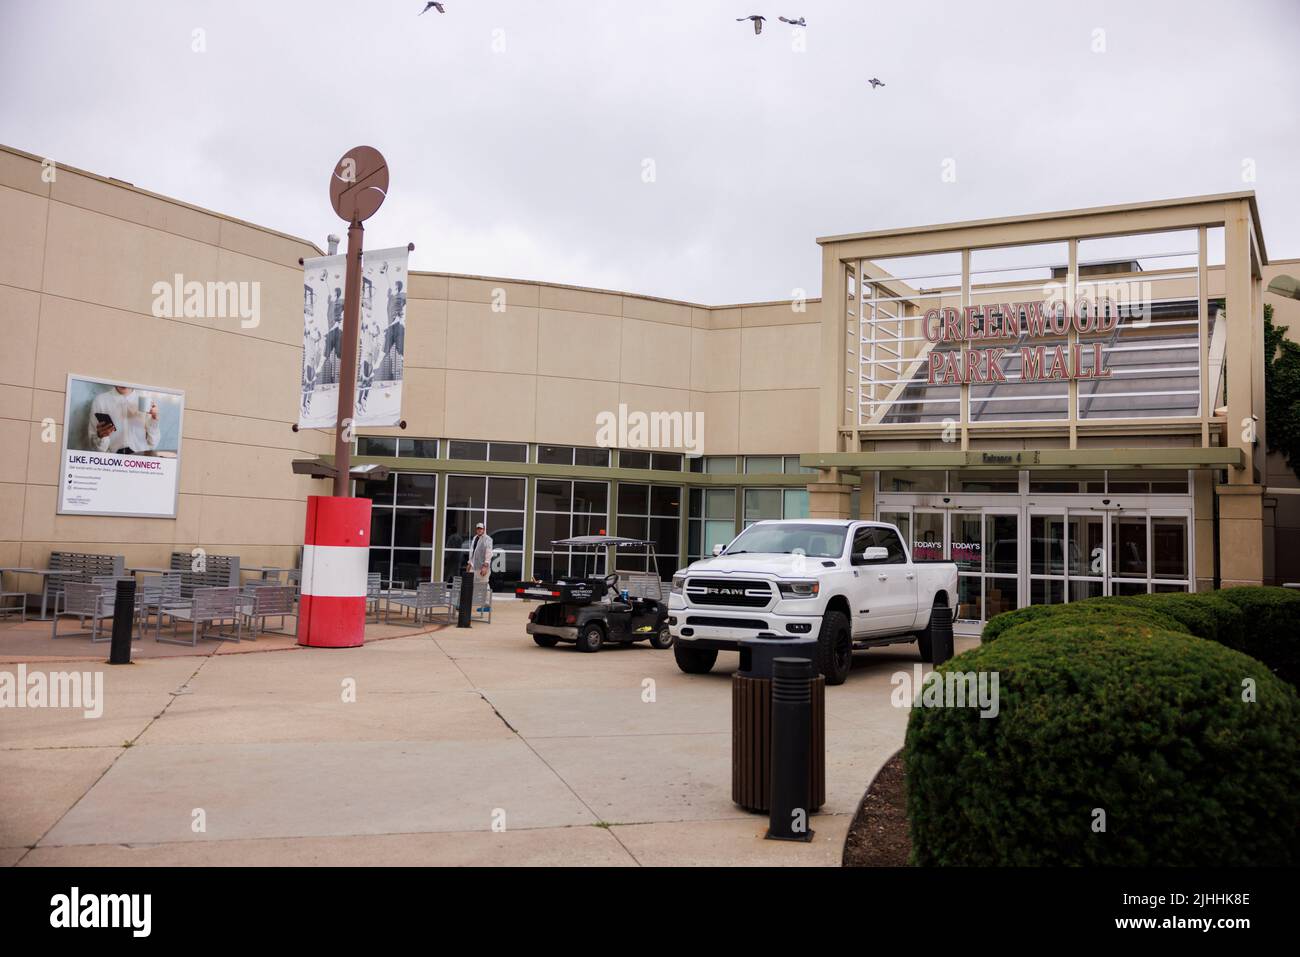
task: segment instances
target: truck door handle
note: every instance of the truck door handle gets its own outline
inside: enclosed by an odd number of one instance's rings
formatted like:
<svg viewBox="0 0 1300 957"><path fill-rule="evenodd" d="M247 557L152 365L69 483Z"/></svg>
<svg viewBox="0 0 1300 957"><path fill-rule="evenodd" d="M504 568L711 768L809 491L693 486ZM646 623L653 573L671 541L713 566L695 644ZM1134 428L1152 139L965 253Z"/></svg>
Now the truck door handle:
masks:
<svg viewBox="0 0 1300 957"><path fill-rule="evenodd" d="M884 574L878 574L878 580L883 582L888 580L888 576Z"/></svg>
<svg viewBox="0 0 1300 957"><path fill-rule="evenodd" d="M908 573L906 576L907 580L912 580L916 577L913 573Z"/></svg>

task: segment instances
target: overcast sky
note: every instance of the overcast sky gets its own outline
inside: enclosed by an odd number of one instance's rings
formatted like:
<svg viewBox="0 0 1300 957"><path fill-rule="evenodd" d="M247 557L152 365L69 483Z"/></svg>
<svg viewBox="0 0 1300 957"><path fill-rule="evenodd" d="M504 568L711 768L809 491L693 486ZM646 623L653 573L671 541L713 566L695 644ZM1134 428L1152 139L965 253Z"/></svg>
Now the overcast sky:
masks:
<svg viewBox="0 0 1300 957"><path fill-rule="evenodd" d="M354 144L379 147L392 169L389 199L367 228L368 247L417 243L412 267L612 288L711 304L789 298L795 289L820 290L818 235L1255 188L1271 258L1300 257L1299 0L1068 2L881 2L830 0L446 0L447 13L417 16L424 0L256 0L79 2L0 0L0 142L323 244L328 232L343 232L327 201L332 164ZM807 18L806 51L778 15ZM735 18L752 13L769 17L761 37ZM950 159L956 182L942 179Z"/></svg>

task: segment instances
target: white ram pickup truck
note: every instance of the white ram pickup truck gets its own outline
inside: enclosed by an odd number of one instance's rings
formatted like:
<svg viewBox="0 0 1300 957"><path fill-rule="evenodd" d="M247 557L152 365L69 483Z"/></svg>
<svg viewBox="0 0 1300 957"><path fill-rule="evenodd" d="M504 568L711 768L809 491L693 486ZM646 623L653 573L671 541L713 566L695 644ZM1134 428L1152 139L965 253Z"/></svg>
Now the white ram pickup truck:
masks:
<svg viewBox="0 0 1300 957"><path fill-rule="evenodd" d="M681 671L694 674L710 671L720 650L739 651L741 639L818 636L817 666L829 685L842 684L850 671L854 649L918 641L922 660L937 663L952 654L951 624L957 599L958 571L953 562L914 562L899 530L890 524L847 520L788 520L755 522L710 559L695 562L674 576L667 614L676 660Z"/></svg>

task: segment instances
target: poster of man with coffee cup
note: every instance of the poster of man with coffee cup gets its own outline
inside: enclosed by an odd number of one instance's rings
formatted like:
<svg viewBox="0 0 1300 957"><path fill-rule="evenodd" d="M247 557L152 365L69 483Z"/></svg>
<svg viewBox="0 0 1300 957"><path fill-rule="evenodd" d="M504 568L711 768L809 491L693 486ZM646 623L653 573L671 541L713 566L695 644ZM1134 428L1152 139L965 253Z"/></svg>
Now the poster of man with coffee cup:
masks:
<svg viewBox="0 0 1300 957"><path fill-rule="evenodd" d="M175 517L184 393L177 390L68 375L59 506L59 514Z"/></svg>

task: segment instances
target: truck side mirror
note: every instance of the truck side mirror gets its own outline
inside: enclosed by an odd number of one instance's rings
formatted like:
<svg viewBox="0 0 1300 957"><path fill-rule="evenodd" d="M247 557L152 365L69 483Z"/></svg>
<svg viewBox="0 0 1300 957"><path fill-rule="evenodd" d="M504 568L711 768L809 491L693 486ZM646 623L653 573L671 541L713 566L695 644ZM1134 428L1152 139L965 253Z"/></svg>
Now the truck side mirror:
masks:
<svg viewBox="0 0 1300 957"><path fill-rule="evenodd" d="M720 556L723 552L725 546L721 544L715 544L712 549L712 555L716 557Z"/></svg>
<svg viewBox="0 0 1300 957"><path fill-rule="evenodd" d="M865 563L872 563L886 561L890 555L886 547L874 546L865 549L862 556Z"/></svg>

